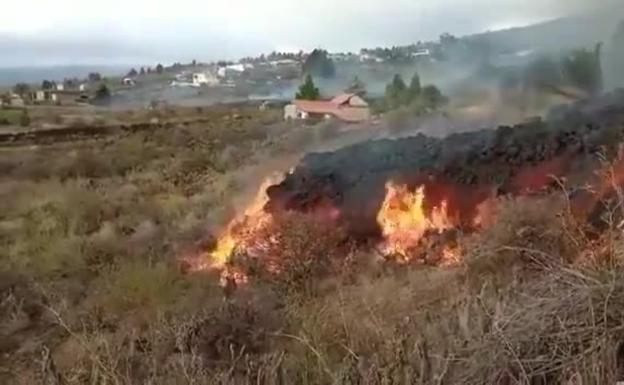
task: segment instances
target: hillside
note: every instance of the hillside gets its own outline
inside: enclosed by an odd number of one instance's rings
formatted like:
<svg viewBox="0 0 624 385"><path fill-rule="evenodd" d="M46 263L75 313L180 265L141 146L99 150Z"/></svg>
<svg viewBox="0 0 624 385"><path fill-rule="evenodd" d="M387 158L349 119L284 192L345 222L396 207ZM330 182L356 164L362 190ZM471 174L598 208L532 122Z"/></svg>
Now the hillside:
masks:
<svg viewBox="0 0 624 385"><path fill-rule="evenodd" d="M566 17L523 27L477 34L465 38L470 39L482 39L489 43L494 50L511 53L530 50L554 52L582 47L592 47L598 42L608 42L611 38L618 22L624 19L624 8L617 2L612 2L601 9L601 10L591 13Z"/></svg>

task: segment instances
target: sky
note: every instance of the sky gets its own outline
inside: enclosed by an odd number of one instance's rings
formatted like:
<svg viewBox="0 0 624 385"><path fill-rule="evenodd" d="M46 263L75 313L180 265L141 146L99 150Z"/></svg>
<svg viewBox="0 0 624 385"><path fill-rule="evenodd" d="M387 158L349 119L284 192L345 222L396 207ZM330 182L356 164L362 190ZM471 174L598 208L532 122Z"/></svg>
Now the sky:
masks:
<svg viewBox="0 0 624 385"><path fill-rule="evenodd" d="M362 47L398 45L437 38L443 31L461 35L525 25L585 11L607 3L616 3L624 0L293 0L25 0L12 1L3 1L0 17L0 66L71 64L150 64L156 62L231 59L275 50L284 51L309 50L320 46L333 51L357 51Z"/></svg>

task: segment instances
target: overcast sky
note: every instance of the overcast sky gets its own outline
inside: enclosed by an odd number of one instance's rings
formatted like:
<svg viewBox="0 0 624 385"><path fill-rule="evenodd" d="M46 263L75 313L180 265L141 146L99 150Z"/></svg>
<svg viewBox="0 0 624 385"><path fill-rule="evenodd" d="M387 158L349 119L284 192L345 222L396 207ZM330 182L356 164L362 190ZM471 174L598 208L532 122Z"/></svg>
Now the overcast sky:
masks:
<svg viewBox="0 0 624 385"><path fill-rule="evenodd" d="M0 17L0 66L66 64L130 64L179 61L231 58L275 50L293 50L323 47L332 50L356 50L365 46L403 44L435 38L446 31L459 35L528 24L584 11L606 3L624 3L623 0L127 0L4 0Z"/></svg>

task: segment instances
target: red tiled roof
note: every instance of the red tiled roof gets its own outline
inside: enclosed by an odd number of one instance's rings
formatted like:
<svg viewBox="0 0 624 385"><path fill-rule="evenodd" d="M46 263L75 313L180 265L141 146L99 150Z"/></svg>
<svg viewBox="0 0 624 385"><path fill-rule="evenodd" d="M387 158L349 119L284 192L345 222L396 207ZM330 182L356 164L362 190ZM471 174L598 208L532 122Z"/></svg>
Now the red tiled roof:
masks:
<svg viewBox="0 0 624 385"><path fill-rule="evenodd" d="M350 93L343 93L345 94L338 95L334 97L330 102L336 105L341 105L349 102L350 99L357 95Z"/></svg>
<svg viewBox="0 0 624 385"><path fill-rule="evenodd" d="M299 110L312 114L325 115L331 115L348 122L357 122L364 121L370 118L370 113L368 108L362 108L346 106L342 106L343 103L337 104L334 102L338 97L330 101L320 101L296 100L293 102ZM342 100L343 95L339 95L340 99L338 100ZM348 101L351 96L346 99Z"/></svg>

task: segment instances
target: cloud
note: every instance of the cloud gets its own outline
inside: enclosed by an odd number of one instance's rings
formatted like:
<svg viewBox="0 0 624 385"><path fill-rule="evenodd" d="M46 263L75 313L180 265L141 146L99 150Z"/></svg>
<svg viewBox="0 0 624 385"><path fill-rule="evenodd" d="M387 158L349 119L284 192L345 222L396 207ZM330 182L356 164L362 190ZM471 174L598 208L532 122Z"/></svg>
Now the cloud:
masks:
<svg viewBox="0 0 624 385"><path fill-rule="evenodd" d="M82 0L21 0L6 3L0 16L0 51L9 55L0 55L0 65L36 63L142 63L196 59L207 60L238 57L283 47L309 49L320 46L333 50L356 50L364 46L403 44L435 38L444 31L460 35L496 28L526 24L595 8L618 0L505 0L297 0L245 0L223 1L188 0L110 0L98 3Z"/></svg>

